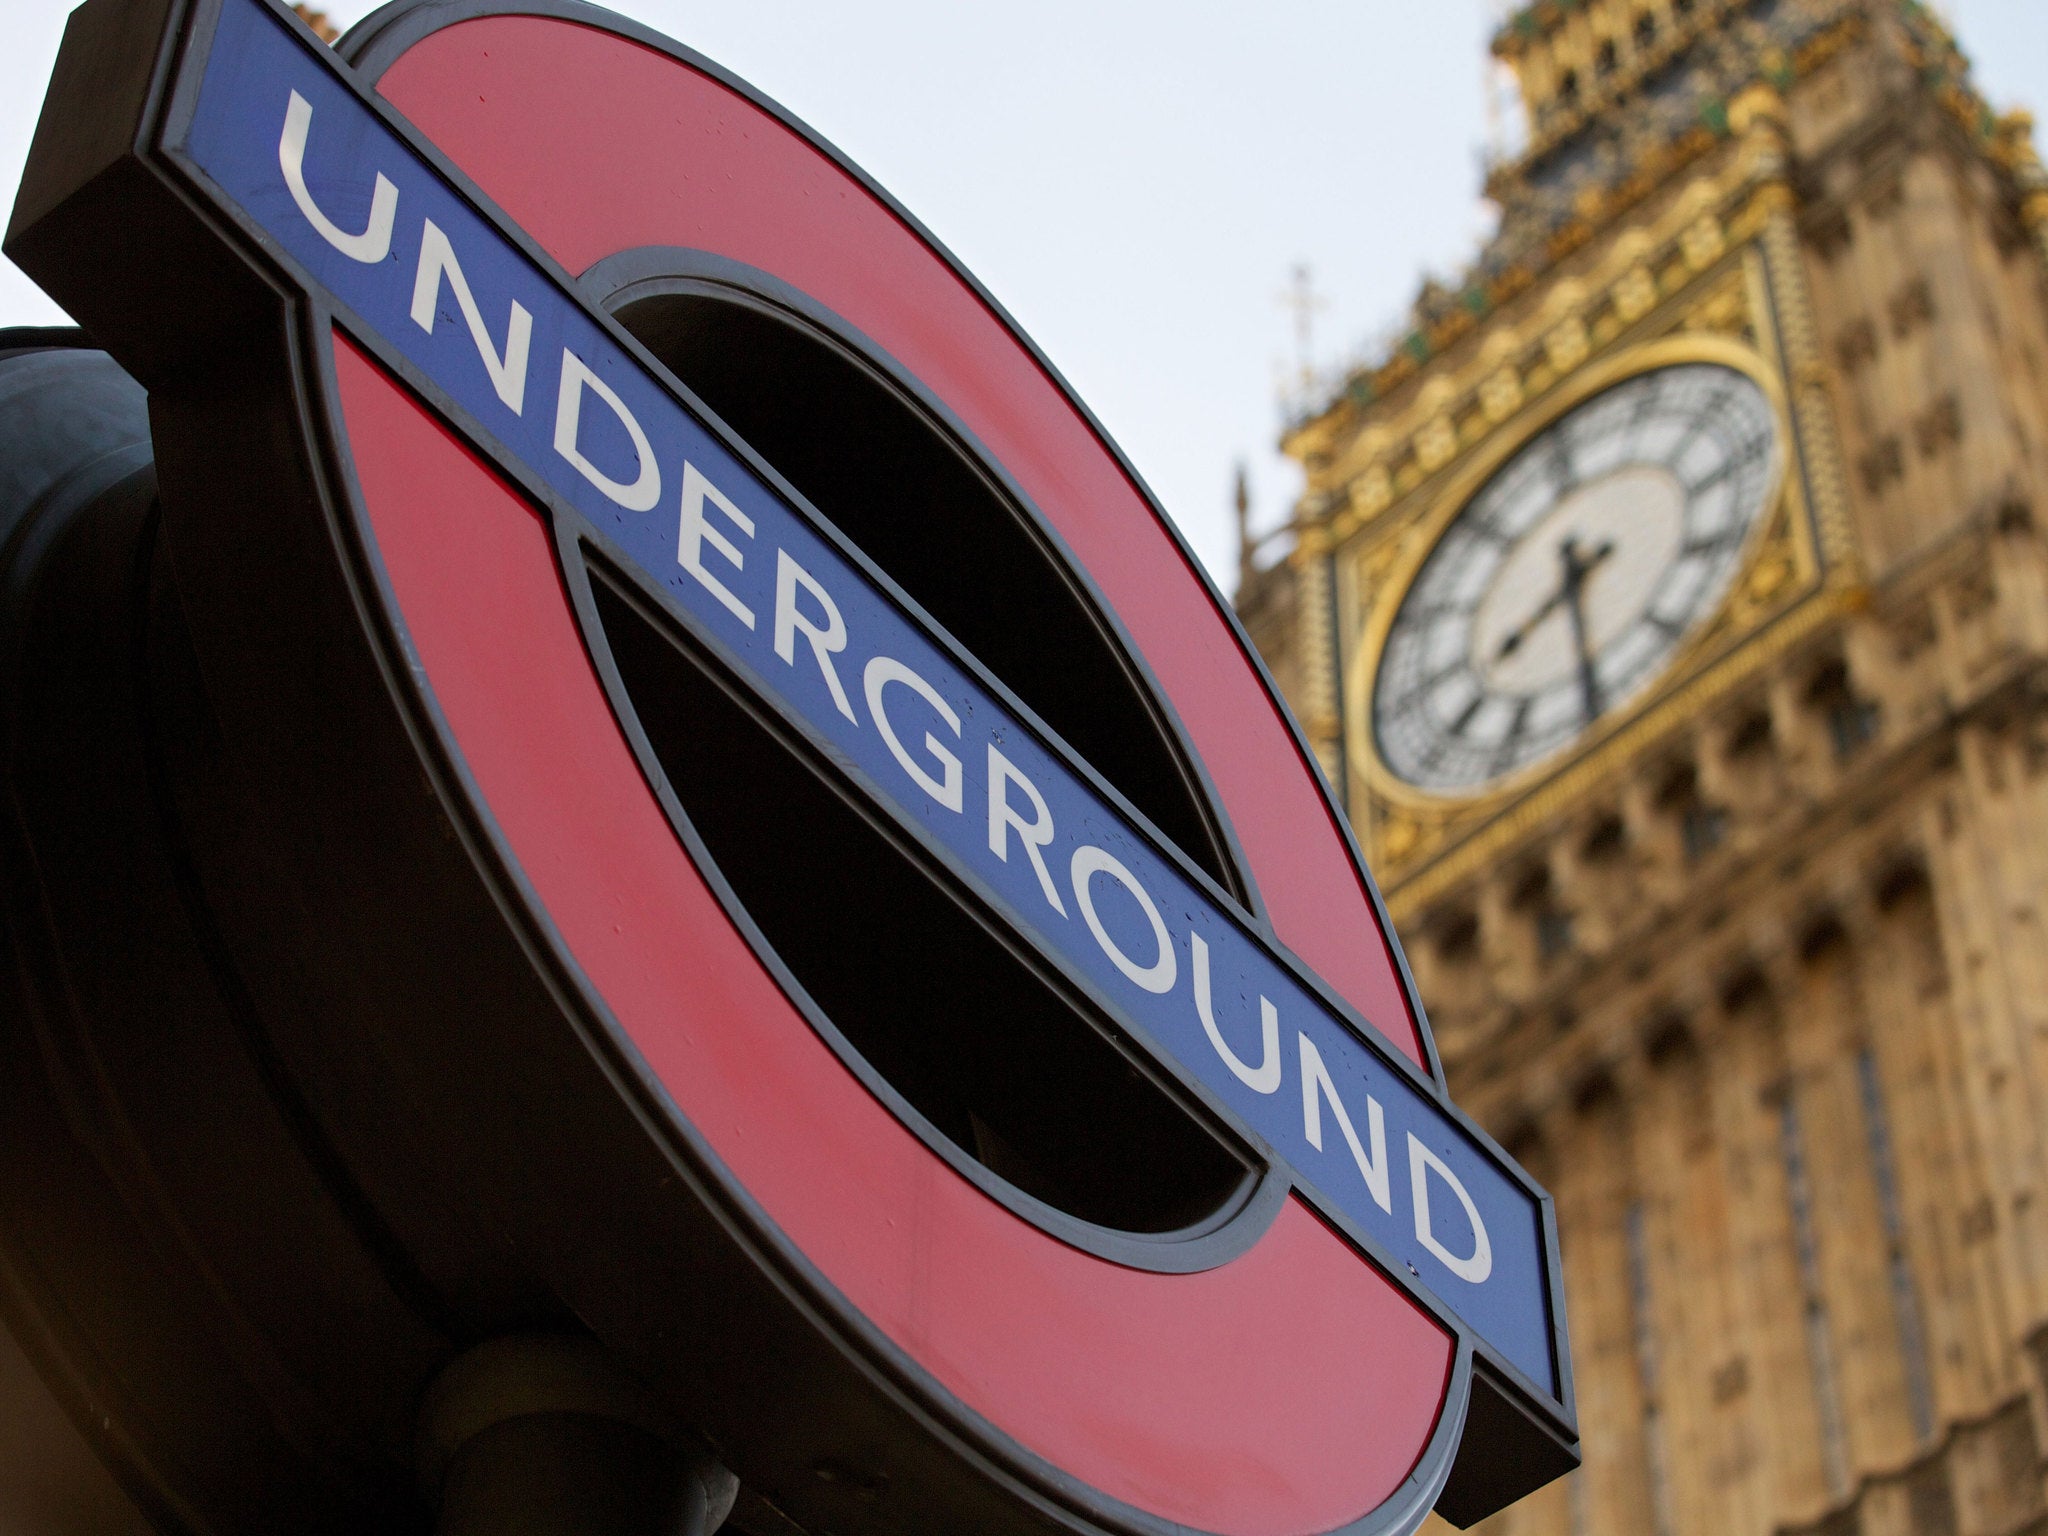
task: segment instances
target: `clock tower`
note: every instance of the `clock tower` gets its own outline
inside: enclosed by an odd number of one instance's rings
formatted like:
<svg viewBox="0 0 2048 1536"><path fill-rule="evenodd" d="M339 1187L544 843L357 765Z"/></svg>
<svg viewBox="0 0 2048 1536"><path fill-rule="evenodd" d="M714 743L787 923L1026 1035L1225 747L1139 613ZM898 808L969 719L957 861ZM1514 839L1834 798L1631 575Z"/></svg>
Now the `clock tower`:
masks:
<svg viewBox="0 0 2048 1536"><path fill-rule="evenodd" d="M1585 1453L1584 1469L1495 1519L1517 1535L2001 1536L2048 1527L2048 415L2048 188L2024 114L1993 115L1933 8L1906 0L1542 0L1508 18L1493 45L1520 81L1527 145L1489 175L1500 231L1460 279L1424 287L1404 341L1295 420L1284 443L1308 474L1285 560L1246 572L1238 603L1347 808L1405 939L1454 1090L1557 1197Z"/></svg>

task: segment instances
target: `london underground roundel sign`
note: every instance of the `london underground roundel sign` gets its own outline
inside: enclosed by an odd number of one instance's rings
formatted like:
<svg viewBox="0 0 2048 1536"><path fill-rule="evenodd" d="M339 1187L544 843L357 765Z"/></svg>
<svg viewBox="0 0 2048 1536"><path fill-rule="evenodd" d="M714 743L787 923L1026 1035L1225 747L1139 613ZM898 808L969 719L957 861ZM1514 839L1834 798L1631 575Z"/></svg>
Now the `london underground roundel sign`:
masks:
<svg viewBox="0 0 2048 1536"><path fill-rule="evenodd" d="M72 20L7 247L149 389L166 543L224 754L238 757L262 848L210 853L248 945L276 955L331 1060L361 1061L525 1266L781 1508L830 1529L1197 1530L1239 1536L1412 1528L1432 1505L1469 1522L1574 1465L1576 1431L1548 1198L1452 1105L1371 885L1245 642L1125 463L1006 317L903 212L812 134L712 65L596 9L399 3L330 51L271 0L93 0Z"/></svg>

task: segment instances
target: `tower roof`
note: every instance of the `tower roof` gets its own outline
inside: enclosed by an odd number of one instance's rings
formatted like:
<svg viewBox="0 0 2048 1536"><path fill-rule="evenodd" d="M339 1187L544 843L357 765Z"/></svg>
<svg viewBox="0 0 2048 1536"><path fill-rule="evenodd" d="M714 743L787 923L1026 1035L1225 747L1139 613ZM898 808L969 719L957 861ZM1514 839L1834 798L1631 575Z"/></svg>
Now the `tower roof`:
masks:
<svg viewBox="0 0 2048 1536"><path fill-rule="evenodd" d="M1787 89L1878 26L1886 26L1928 90L1972 133L1996 152L2009 128L1994 117L1971 85L1967 62L1939 18L1916 0L1539 0L1512 13L1494 36L1493 49L1516 73L1528 122L1527 142L1518 153L1491 166L1484 190L1500 209L1499 228L1467 269L1451 281L1426 280L1411 310L1409 327L1389 353L1351 372L1332 396L1305 403L1304 422L1348 403L1362 406L1397 389L1432 357L1447 349L1690 163L1709 154L1740 125L1738 103L1752 87Z"/></svg>

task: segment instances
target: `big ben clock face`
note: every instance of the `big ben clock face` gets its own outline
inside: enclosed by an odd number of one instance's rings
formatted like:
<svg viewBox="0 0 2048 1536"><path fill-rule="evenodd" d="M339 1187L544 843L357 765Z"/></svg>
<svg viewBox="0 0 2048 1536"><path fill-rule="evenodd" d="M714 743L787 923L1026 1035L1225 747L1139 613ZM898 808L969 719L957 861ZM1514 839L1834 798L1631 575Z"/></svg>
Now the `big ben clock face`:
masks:
<svg viewBox="0 0 2048 1536"><path fill-rule="evenodd" d="M1695 362L1640 372L1571 410L1522 446L1454 517L1404 595L1385 640L1373 695L1372 722L1380 758L1395 775L1417 788L1448 794L1469 792L1560 754L1609 714L1630 704L1662 675L1690 633L1717 608L1730 587L1749 535L1775 495L1783 458L1775 409L1757 382L1731 366Z"/></svg>

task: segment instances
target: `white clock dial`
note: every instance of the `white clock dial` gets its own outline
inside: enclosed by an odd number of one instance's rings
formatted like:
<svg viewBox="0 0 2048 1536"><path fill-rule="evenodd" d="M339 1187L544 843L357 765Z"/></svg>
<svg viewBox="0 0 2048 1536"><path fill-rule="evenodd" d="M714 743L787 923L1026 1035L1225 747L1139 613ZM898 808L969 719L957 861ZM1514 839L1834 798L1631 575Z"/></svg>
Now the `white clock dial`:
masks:
<svg viewBox="0 0 2048 1536"><path fill-rule="evenodd" d="M1732 581L1749 534L1774 497L1782 462L1776 414L1758 383L1731 367L1697 362L1641 372L1578 406L1521 447L1453 519L1402 600L1384 643L1372 697L1372 725L1381 761L1414 787L1450 794L1475 789L1564 751L1605 714L1628 704L1656 679L1690 632L1720 604Z"/></svg>

